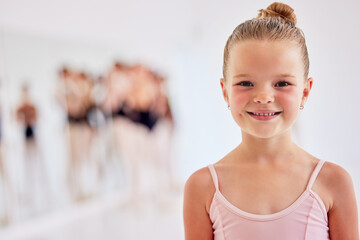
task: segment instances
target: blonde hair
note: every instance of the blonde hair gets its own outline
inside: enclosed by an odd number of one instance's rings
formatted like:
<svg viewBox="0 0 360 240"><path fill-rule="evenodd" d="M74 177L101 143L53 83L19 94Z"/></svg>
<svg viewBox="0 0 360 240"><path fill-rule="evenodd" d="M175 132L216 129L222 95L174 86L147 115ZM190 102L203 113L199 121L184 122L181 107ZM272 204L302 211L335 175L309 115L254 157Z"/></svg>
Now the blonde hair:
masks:
<svg viewBox="0 0 360 240"><path fill-rule="evenodd" d="M280 40L293 41L301 48L302 58L304 65L304 76L307 80L309 72L309 58L304 36L302 30L296 27L297 19L293 9L289 6L282 3L274 2L265 9L260 9L257 17L240 24L235 29L228 39L224 49L223 70L223 77L226 79L227 64L231 47L242 41L249 40Z"/></svg>

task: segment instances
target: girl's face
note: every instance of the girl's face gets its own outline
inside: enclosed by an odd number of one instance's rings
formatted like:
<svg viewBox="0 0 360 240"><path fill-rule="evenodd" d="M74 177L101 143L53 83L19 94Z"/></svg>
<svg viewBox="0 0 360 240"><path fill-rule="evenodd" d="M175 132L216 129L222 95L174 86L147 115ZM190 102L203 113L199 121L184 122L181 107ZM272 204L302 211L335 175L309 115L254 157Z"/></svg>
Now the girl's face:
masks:
<svg viewBox="0 0 360 240"><path fill-rule="evenodd" d="M230 50L226 80L221 79L221 85L224 97L231 109L231 113L235 121L241 128L243 133L252 135L261 138L268 138L280 135L278 134L290 133L291 127L295 121L300 107L304 105L312 86L312 77L304 81L304 72L301 52L299 47L294 43L290 41L252 40L247 40L233 46Z"/></svg>

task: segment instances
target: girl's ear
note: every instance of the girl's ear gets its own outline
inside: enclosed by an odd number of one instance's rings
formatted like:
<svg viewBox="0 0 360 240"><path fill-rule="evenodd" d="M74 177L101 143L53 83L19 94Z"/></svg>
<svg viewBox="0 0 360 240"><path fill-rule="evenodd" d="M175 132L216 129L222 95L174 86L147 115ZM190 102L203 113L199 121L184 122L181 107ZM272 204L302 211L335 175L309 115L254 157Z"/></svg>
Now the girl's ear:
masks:
<svg viewBox="0 0 360 240"><path fill-rule="evenodd" d="M226 85L224 78L221 78L220 80L220 84L221 86L224 99L226 102L229 107L229 99L227 90Z"/></svg>
<svg viewBox="0 0 360 240"><path fill-rule="evenodd" d="M303 89L303 94L301 106L302 105L303 107L308 97L312 87L313 83L313 78L311 77L307 79L304 90Z"/></svg>

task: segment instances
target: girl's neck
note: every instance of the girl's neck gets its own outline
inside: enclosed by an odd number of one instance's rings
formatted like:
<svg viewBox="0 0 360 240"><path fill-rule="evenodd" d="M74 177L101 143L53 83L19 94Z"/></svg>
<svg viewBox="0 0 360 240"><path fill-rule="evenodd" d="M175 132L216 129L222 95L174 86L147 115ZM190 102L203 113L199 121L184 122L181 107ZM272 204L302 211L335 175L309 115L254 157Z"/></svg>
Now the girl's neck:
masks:
<svg viewBox="0 0 360 240"><path fill-rule="evenodd" d="M242 161L245 161L249 163L268 164L276 164L285 161L289 162L289 160L294 159L296 155L297 157L302 150L291 140L291 133L286 133L282 135L271 138L266 139L260 138L255 137L245 133L242 133L242 143L236 148L235 152L241 156Z"/></svg>

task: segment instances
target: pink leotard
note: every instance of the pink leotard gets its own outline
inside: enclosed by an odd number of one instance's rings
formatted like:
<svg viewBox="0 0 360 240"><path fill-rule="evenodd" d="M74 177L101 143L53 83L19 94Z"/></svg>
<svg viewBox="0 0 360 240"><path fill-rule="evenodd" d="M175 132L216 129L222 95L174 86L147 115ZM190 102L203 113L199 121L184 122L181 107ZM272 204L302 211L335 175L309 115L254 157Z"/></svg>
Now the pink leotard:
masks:
<svg viewBox="0 0 360 240"><path fill-rule="evenodd" d="M298 199L287 208L277 213L264 215L254 214L246 212L234 206L223 196L219 190L218 178L215 169L213 165L209 165L209 169L213 179L216 191L213 198L210 208L210 218L212 222L214 231L214 239L217 240L306 240L322 240L329 239L329 232L327 212L324 204L320 197L311 189L325 161L321 160L317 165L311 176L306 189Z"/></svg>

